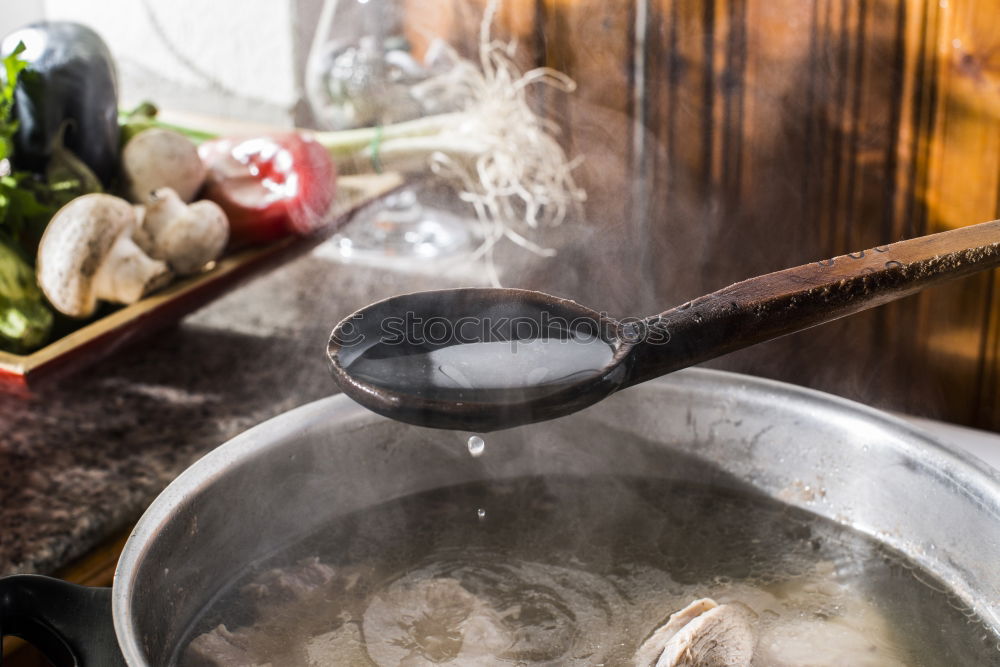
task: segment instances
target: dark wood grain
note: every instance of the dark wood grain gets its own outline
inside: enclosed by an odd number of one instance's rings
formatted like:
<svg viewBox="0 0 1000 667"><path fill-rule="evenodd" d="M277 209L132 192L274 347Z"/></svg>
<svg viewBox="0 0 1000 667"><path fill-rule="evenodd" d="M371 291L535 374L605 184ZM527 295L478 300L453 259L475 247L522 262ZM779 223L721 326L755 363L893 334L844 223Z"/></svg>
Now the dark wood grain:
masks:
<svg viewBox="0 0 1000 667"><path fill-rule="evenodd" d="M640 342L635 347L626 384L633 384L752 345L828 322L911 295L930 286L1000 266L1000 221L993 221L856 252L745 280L667 311L646 321L651 330L669 333L658 337L652 342Z"/></svg>
<svg viewBox="0 0 1000 667"><path fill-rule="evenodd" d="M506 0L504 7L534 8L539 20L524 45L538 44L539 63L571 71L580 89L567 100L547 96L544 110L565 129L572 154L587 158L576 174L591 193L584 225L602 275L617 270L623 275L599 290L569 276L572 266L517 274L511 285L575 295L626 315L695 297L724 284L823 256L839 255L861 247L963 227L1000 217L1000 16L989 1L889 0L646 0L645 51L635 53L636 0L603 3ZM971 277L829 326L734 354L713 365L809 385L883 407L1000 430L1000 302L994 273ZM468 45L468 28L454 24L456 40Z"/></svg>

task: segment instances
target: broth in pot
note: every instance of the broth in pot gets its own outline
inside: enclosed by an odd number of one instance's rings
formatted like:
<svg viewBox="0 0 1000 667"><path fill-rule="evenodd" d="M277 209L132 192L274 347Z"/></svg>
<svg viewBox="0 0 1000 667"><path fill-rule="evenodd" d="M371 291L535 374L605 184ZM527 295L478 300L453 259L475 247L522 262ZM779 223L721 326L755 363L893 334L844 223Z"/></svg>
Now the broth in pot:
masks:
<svg viewBox="0 0 1000 667"><path fill-rule="evenodd" d="M933 578L887 547L837 524L763 496L691 482L611 475L607 476L543 476L468 483L410 495L338 518L294 546L248 568L196 620L174 663L181 666L246 664L312 667L320 665L654 665L664 649L657 632L674 613L706 597L740 619L752 638L752 663L755 667L867 667L984 665L996 660L998 637L964 612ZM717 664L707 661L662 664Z"/></svg>

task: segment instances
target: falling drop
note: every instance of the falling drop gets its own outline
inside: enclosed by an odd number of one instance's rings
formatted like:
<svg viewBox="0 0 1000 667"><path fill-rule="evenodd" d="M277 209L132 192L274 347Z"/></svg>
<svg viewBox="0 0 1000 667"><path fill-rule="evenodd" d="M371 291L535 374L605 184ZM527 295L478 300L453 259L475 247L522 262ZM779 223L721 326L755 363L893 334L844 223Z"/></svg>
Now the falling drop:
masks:
<svg viewBox="0 0 1000 667"><path fill-rule="evenodd" d="M482 520L485 519L486 515L486 510L482 508L478 508L480 509L477 509L477 515L478 519Z"/></svg>
<svg viewBox="0 0 1000 667"><path fill-rule="evenodd" d="M477 435L469 436L468 443L468 452L474 457L478 457L484 453L485 447L485 443L484 439Z"/></svg>

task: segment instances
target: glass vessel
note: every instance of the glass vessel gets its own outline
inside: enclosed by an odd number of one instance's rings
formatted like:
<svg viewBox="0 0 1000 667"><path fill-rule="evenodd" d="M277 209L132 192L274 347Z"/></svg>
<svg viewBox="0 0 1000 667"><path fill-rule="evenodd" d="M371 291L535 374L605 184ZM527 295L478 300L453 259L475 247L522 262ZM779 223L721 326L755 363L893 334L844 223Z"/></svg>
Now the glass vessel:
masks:
<svg viewBox="0 0 1000 667"><path fill-rule="evenodd" d="M340 130L364 127L380 127L450 110L445 101L423 98L414 94L414 86L448 65L434 55L438 50L431 48L422 60L415 58L403 31L402 4L388 0L324 0L306 67L307 98L317 124L321 129ZM475 223L441 206L440 197L431 197L429 190L418 184L409 183L400 190L362 211L343 232L335 236L324 248L324 252L345 260L418 266L429 260L459 257L473 248ZM373 164L364 166L380 172L376 144L373 148Z"/></svg>

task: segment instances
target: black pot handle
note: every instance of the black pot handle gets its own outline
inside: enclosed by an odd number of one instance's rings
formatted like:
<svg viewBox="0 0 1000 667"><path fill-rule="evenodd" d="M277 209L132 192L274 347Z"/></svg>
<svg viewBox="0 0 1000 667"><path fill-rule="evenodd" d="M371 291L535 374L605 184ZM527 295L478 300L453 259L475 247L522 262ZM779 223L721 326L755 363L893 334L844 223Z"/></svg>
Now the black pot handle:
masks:
<svg viewBox="0 0 1000 667"><path fill-rule="evenodd" d="M81 586L53 578L37 575L13 575L0 578L0 636L13 635L30 642L58 667L113 667L125 665L114 630L111 603L111 588Z"/></svg>

